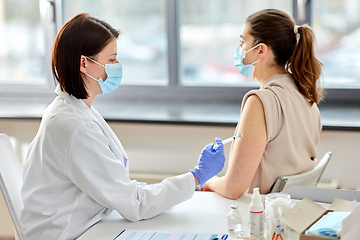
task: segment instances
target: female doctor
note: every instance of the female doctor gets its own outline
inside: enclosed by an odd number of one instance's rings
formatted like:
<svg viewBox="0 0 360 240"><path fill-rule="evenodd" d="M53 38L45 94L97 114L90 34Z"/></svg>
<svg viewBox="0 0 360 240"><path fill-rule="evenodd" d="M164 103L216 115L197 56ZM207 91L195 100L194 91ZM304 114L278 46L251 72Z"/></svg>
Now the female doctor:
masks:
<svg viewBox="0 0 360 240"><path fill-rule="evenodd" d="M215 149L212 144L207 145L201 152L197 166L188 173L167 179L158 184L148 185L130 180L128 158L119 140L106 122L92 106L95 96L111 92L120 84L122 73L122 65L116 60L118 31L105 22L86 14L79 14L67 22L58 33L53 46L52 67L54 76L58 83L55 93L58 95L45 111L37 134L30 146L23 174L22 196L24 205L21 215L21 224L24 229L27 239L75 239L90 227L114 210L118 211L123 217L131 221L136 221L153 217L175 205L192 197L195 187L201 188L206 181L222 170L225 159L221 139L215 138L219 147Z"/></svg>

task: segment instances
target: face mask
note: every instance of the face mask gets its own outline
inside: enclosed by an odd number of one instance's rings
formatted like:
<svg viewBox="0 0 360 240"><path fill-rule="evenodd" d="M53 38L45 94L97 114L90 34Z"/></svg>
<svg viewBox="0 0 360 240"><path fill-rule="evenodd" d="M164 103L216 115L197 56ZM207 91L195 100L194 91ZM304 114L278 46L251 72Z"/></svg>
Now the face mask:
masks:
<svg viewBox="0 0 360 240"><path fill-rule="evenodd" d="M243 62L244 59L247 53L256 48L261 44L259 42L259 44L247 51L242 48L241 47L239 52L239 48L237 48L234 54L234 62L235 66L239 72L241 74L248 78L253 79L253 76L255 68L254 64L255 64L260 60L258 60L251 64L245 65Z"/></svg>
<svg viewBox="0 0 360 240"><path fill-rule="evenodd" d="M105 68L105 71L107 75L107 79L104 81L101 77L98 79L95 78L86 73L85 74L99 83L101 90L103 94L109 93L116 89L120 84L122 77L122 65L121 63L107 64L103 65L88 57L86 57L90 60Z"/></svg>

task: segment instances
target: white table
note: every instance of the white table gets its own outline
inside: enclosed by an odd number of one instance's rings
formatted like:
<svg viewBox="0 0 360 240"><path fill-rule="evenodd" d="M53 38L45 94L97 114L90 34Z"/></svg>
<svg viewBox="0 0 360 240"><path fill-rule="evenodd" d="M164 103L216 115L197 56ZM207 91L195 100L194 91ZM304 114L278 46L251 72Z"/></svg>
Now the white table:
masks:
<svg viewBox="0 0 360 240"><path fill-rule="evenodd" d="M154 231L174 233L227 233L227 215L230 211L231 204L237 204L239 209L242 214L243 222L243 229L245 233L249 233L249 206L251 199L251 195L245 194L237 200L230 200L212 192L195 192L192 198L171 208L163 213L153 218L132 223L124 219L115 211L91 228L80 237L79 240L91 240L114 239L123 229L140 230Z"/></svg>

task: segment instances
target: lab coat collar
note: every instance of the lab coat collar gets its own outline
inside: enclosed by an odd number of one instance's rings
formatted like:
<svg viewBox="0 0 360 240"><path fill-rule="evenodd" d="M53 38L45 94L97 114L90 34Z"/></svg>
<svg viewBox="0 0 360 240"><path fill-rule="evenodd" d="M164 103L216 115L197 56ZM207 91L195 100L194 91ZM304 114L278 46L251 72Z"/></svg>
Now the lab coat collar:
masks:
<svg viewBox="0 0 360 240"><path fill-rule="evenodd" d="M99 122L99 121L88 106L86 105L84 101L73 96L67 93L68 92L61 91L60 86L59 84L58 84L54 92L61 98L65 100L67 102L75 107L82 112L91 117L94 121Z"/></svg>

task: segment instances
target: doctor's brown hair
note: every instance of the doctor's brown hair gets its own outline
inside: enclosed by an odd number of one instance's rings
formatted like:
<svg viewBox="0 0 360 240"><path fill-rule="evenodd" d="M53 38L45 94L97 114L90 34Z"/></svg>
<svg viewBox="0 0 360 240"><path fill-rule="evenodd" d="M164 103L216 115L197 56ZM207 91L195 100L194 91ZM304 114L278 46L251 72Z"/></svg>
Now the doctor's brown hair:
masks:
<svg viewBox="0 0 360 240"><path fill-rule="evenodd" d="M52 65L52 71L55 79L59 84L62 91L64 91L78 99L87 99L89 96L86 90L86 86L82 78L80 71L80 61L81 55L92 57L102 51L105 46L112 40L117 39L120 33L119 31L113 28L107 23L86 13L81 13L66 22L57 35L53 44Z"/></svg>
<svg viewBox="0 0 360 240"><path fill-rule="evenodd" d="M277 65L284 65L287 72L291 73L300 92L309 102L311 106L314 103L319 103L322 98L322 90L317 85L317 81L320 77L322 64L315 56L314 49L314 44L315 36L311 28L305 24L298 27L299 40L297 43L297 36L294 31L295 23L293 19L285 12L275 9L265 9L251 15L245 20L248 25L250 34L254 37L254 44L263 43L270 47L274 55L275 61Z"/></svg>

